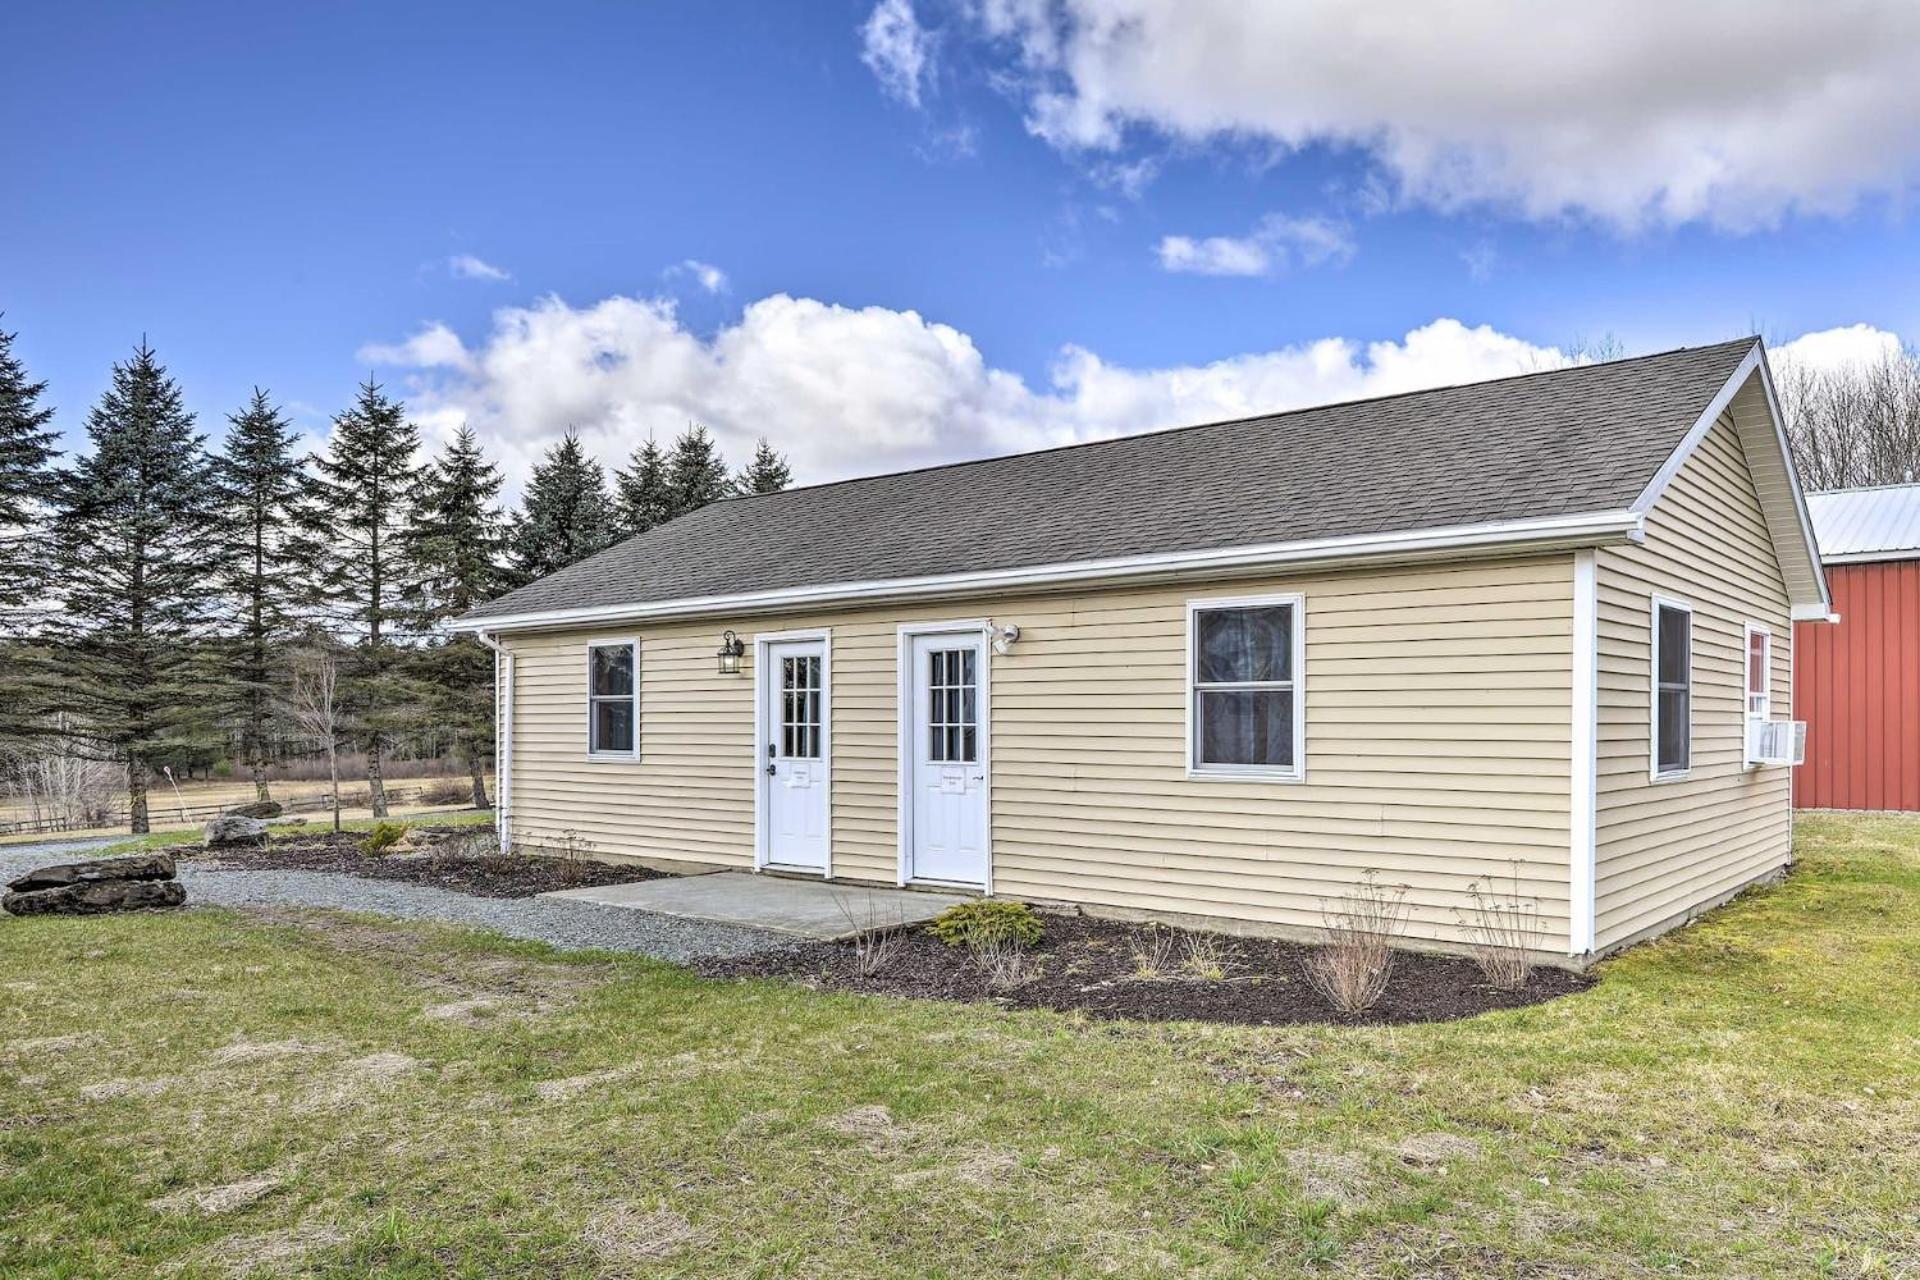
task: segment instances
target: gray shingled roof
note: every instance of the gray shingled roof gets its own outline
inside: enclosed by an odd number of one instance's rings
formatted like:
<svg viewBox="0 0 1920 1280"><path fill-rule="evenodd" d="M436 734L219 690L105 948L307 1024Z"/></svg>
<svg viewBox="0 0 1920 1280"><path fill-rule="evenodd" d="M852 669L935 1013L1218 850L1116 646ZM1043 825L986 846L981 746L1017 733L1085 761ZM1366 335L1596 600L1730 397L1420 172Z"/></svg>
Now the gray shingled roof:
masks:
<svg viewBox="0 0 1920 1280"><path fill-rule="evenodd" d="M561 609L661 603L692 598L1106 559L1136 554L1215 549L1625 509L1630 506L1753 346L1743 340L1652 356L827 484L712 504L486 604L467 616L474 620Z"/></svg>

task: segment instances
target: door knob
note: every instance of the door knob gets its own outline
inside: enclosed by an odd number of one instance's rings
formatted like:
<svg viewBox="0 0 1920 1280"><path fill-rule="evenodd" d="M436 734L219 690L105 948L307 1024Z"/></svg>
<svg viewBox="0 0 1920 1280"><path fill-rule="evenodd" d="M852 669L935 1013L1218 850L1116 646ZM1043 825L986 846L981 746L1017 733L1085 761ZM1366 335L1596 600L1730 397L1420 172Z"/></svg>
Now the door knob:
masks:
<svg viewBox="0 0 1920 1280"><path fill-rule="evenodd" d="M777 772L777 765L771 761L764 766L767 776L776 776Z"/></svg>

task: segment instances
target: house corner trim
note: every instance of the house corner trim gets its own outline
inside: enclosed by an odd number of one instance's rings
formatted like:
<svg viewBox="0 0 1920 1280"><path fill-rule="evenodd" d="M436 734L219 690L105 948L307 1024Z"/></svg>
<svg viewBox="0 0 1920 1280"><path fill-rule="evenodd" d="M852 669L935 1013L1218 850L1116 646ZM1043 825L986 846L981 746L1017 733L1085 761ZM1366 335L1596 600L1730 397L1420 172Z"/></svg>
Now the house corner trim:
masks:
<svg viewBox="0 0 1920 1280"><path fill-rule="evenodd" d="M1570 879L1568 900L1569 954L1581 957L1594 951L1596 923L1597 630L1596 551L1587 548L1574 553L1573 570L1570 791L1569 822Z"/></svg>

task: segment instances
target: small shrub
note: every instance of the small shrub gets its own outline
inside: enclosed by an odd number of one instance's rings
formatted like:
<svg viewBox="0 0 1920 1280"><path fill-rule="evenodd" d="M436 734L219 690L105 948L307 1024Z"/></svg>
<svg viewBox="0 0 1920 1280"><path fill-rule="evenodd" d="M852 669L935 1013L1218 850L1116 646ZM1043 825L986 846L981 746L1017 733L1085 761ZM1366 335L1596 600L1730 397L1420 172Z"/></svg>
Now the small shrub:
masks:
<svg viewBox="0 0 1920 1280"><path fill-rule="evenodd" d="M1004 990L1021 985L1035 976L1027 943L1016 937L1000 935L967 944L973 961L983 974L990 990Z"/></svg>
<svg viewBox="0 0 1920 1280"><path fill-rule="evenodd" d="M1211 933L1191 933L1184 936L1184 952L1179 963L1179 973L1185 978L1207 981L1224 981L1239 965L1233 949L1220 935Z"/></svg>
<svg viewBox="0 0 1920 1280"><path fill-rule="evenodd" d="M574 882L585 880L588 865L591 861L596 847L592 841L570 828L560 832L553 846L553 852L559 863L563 879Z"/></svg>
<svg viewBox="0 0 1920 1280"><path fill-rule="evenodd" d="M1369 1009L1385 991L1394 961L1391 940L1400 928L1404 914L1406 887L1381 886L1374 871L1367 871L1356 888L1324 912L1327 941L1308 958L1303 968L1309 984L1338 1011L1351 1015Z"/></svg>
<svg viewBox="0 0 1920 1280"><path fill-rule="evenodd" d="M1134 934L1131 949L1133 975L1136 979L1150 981L1166 977L1172 966L1177 939L1173 930L1156 922Z"/></svg>
<svg viewBox="0 0 1920 1280"><path fill-rule="evenodd" d="M862 977L873 977L888 965L903 924L901 914L897 908L888 916L883 914L871 893L867 895L864 909L856 908L848 896L836 893L835 902L851 928L859 972Z"/></svg>
<svg viewBox="0 0 1920 1280"><path fill-rule="evenodd" d="M446 778L429 782L420 790L420 800L422 804L436 806L459 805L471 805L473 794L472 784L469 779Z"/></svg>
<svg viewBox="0 0 1920 1280"><path fill-rule="evenodd" d="M380 822L373 827L361 843L361 851L370 856L382 856L407 836L407 829L404 825L396 822Z"/></svg>
<svg viewBox="0 0 1920 1280"><path fill-rule="evenodd" d="M965 946L977 950L983 946L1011 940L1024 949L1037 945L1043 936L1044 926L1040 916L1024 903L997 899L978 899L948 908L932 921L930 928L935 937L953 947Z"/></svg>
<svg viewBox="0 0 1920 1280"><path fill-rule="evenodd" d="M1470 954L1490 984L1503 991L1515 991L1526 987L1533 965L1530 949L1539 933L1540 915L1537 903L1520 895L1518 862L1514 864L1510 891L1496 894L1477 880L1468 886L1472 904L1467 912L1456 912L1469 937Z"/></svg>

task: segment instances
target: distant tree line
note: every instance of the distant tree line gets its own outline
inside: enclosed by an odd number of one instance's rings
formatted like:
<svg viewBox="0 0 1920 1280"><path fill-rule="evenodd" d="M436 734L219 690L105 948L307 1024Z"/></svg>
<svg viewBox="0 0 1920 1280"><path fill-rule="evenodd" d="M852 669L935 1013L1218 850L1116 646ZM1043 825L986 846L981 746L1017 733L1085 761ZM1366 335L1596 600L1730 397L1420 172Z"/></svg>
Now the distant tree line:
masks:
<svg viewBox="0 0 1920 1280"><path fill-rule="evenodd" d="M493 738L492 654L470 636L448 634L442 624L490 598L723 497L780 491L791 482L787 463L764 439L741 472L731 475L710 434L693 424L667 448L648 438L610 479L570 430L537 464L517 514L501 505L502 474L466 427L430 458L402 403L369 380L335 419L324 451L303 457L287 415L260 389L228 417L223 440L211 448L172 377L145 341L112 370L111 384L85 418L86 449L63 459L45 393L12 351L14 335L0 330L0 758L83 760L124 769L133 832L148 830L148 790L161 770L228 752L250 773L259 799L271 799L268 769L291 753L364 751L373 812L388 811L382 760L400 743L428 735L468 763L475 803L483 806Z"/></svg>
<svg viewBox="0 0 1920 1280"><path fill-rule="evenodd" d="M1909 347L1883 354L1879 359L1820 369L1786 360L1776 362L1775 373L1796 467L1807 490L1823 490L1920 481L1920 353Z"/></svg>

